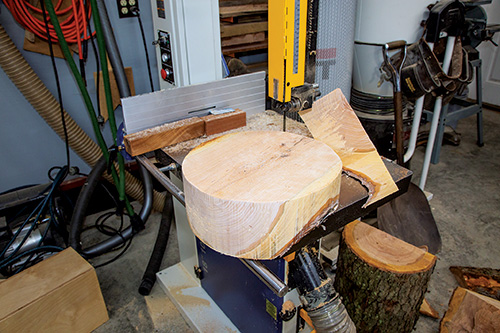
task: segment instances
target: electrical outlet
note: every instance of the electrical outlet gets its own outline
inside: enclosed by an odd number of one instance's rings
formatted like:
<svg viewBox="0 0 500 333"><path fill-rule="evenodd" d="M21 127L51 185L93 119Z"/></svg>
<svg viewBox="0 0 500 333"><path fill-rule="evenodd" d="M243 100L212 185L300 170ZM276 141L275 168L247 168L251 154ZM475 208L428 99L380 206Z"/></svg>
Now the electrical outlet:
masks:
<svg viewBox="0 0 500 333"><path fill-rule="evenodd" d="M133 12L132 13L132 8L134 7L138 9L138 0L117 0L118 12L120 18L133 17L135 16Z"/></svg>

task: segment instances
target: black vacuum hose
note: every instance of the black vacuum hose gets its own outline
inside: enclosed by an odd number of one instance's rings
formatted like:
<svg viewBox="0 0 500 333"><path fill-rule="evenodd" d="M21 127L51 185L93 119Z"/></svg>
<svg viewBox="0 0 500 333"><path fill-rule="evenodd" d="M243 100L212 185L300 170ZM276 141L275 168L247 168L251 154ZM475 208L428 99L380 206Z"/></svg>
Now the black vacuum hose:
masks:
<svg viewBox="0 0 500 333"><path fill-rule="evenodd" d="M106 159L103 155L97 162L91 171L78 197L70 224L69 237L69 245L72 247L86 259L95 257L103 254L118 246L133 236L135 232L132 226L128 227L119 234L113 236L101 242L84 249L82 248L81 239L81 233L86 215L88 205L95 190L104 173L107 171L107 163ZM140 219L143 223L147 220L152 204L152 183L150 178L148 179L143 179L144 185L144 204L138 216L130 217L133 219ZM141 166L141 176L148 172Z"/></svg>
<svg viewBox="0 0 500 333"><path fill-rule="evenodd" d="M149 262L142 279L140 286L138 290L140 294L145 296L149 295L156 281L156 274L159 269L167 246L171 224L174 217L172 194L168 193L168 191L166 196L159 229L156 241Z"/></svg>

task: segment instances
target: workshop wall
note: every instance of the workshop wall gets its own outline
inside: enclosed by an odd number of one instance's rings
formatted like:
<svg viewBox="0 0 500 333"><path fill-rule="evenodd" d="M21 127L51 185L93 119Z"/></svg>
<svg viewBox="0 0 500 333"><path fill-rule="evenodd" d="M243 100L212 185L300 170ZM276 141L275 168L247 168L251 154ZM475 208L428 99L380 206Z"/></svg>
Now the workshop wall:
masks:
<svg viewBox="0 0 500 333"><path fill-rule="evenodd" d="M64 143L36 112L6 75L0 67L0 152L2 156L0 160L0 193L12 188L29 184L48 183L47 171L54 166L63 166L66 162ZM136 94L146 93L150 91L149 81L144 50L137 18L127 18L119 19L116 1L106 1L109 16L125 67L132 67L133 71ZM57 98L56 86L50 58L51 57L22 50L24 30L12 17L3 3L0 7L0 22L30 65L52 93ZM56 59L62 90L63 102L65 109L90 137L95 138L89 118L76 83L65 61L61 59ZM155 90L159 89L154 45L152 47L153 35L150 1L140 1L141 16L144 26L153 75ZM96 92L93 75L96 70L95 58L89 42L89 53L86 69L87 88L96 107ZM71 152L71 164L79 167L82 172L87 173L91 170L75 153ZM111 135L107 124L104 131L107 145L111 145ZM120 107L116 111L118 125L123 120Z"/></svg>

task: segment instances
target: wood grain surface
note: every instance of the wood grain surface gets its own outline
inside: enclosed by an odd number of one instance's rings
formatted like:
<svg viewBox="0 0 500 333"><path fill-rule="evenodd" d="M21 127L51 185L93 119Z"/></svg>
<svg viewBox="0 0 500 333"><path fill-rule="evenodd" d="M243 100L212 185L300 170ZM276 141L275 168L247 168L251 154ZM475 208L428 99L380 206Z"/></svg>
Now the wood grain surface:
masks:
<svg viewBox="0 0 500 333"><path fill-rule="evenodd" d="M345 98L340 89L336 90L314 102L312 109L304 110L299 113L305 123L315 139L323 142L332 148L341 158L344 170L360 180L369 190L369 198L364 206L377 201L397 191L397 187L378 154L375 147L368 137L355 113Z"/></svg>
<svg viewBox="0 0 500 333"><path fill-rule="evenodd" d="M92 266L76 253L71 247L59 253L0 283L0 332L90 332L108 320L108 316L95 271Z"/></svg>
<svg viewBox="0 0 500 333"><path fill-rule="evenodd" d="M187 155L182 165L188 219L195 234L206 244L219 252L233 256L255 259L272 259L283 253L309 230L317 225L323 216L336 207L340 188L341 162L333 150L321 142L295 134L275 131L253 131L228 134L198 146Z"/></svg>

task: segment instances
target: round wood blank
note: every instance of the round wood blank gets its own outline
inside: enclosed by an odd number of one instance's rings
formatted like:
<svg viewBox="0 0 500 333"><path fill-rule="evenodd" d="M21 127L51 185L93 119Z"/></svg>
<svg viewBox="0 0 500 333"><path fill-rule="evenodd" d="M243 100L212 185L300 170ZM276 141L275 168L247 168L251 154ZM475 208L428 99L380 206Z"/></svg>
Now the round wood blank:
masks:
<svg viewBox="0 0 500 333"><path fill-rule="evenodd" d="M275 131L249 131L228 134L198 146L187 155L182 166L188 219L195 234L206 244L219 252L233 256L256 259L272 259L282 254L311 229L317 226L322 217L336 207L340 188L341 166L340 159L331 148L321 142L295 134Z"/></svg>

